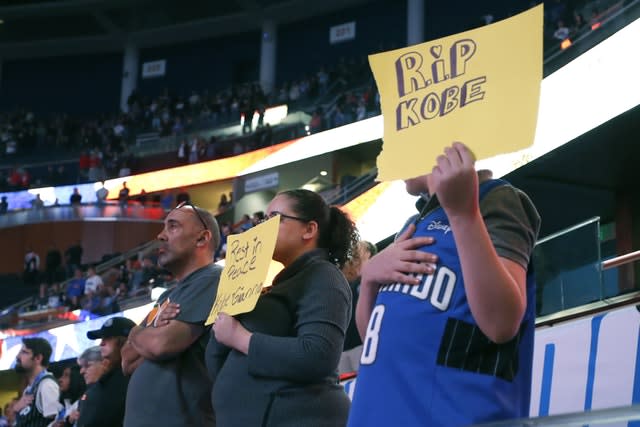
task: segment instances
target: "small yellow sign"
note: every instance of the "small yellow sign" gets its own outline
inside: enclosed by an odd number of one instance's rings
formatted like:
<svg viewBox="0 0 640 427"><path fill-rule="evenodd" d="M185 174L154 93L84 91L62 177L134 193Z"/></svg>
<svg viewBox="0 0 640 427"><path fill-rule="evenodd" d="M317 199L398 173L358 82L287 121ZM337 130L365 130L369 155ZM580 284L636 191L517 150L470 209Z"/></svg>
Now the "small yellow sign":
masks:
<svg viewBox="0 0 640 427"><path fill-rule="evenodd" d="M480 159L525 148L533 144L536 127L543 62L543 4L525 12L494 24L421 44L369 56L369 61L380 92L384 122L384 148L377 160L379 172L378 179L385 181L411 178L429 173L446 146L458 140L468 146Z"/></svg>
<svg viewBox="0 0 640 427"><path fill-rule="evenodd" d="M280 218L277 216L238 235L229 235L227 242L227 250L225 260L225 266L222 272L215 301L205 325L214 324L218 314L222 312L232 315L249 312L254 308L260 295L269 271L278 233Z"/></svg>

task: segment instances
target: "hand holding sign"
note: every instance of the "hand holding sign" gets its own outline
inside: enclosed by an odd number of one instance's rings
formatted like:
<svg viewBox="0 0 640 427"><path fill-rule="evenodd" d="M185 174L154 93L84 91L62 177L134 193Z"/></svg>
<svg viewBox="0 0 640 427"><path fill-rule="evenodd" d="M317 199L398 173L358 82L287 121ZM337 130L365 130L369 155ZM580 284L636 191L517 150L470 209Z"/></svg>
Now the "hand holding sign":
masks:
<svg viewBox="0 0 640 427"><path fill-rule="evenodd" d="M251 336L252 335L239 321L225 313L221 312L218 315L212 329L217 341L242 353L248 354L248 349Z"/></svg>
<svg viewBox="0 0 640 427"><path fill-rule="evenodd" d="M231 315L249 312L254 308L261 293L264 281L267 276L275 247L280 219L277 216L238 235L232 235L228 237L227 246L227 254L225 260L225 266L219 283L217 295L209 316L205 324L208 325L216 322L217 316L221 312Z"/></svg>
<svg viewBox="0 0 640 427"><path fill-rule="evenodd" d="M384 122L384 147L377 161L380 180L408 179L428 173L435 164L436 158L451 141L463 141L481 158L525 148L533 143L536 125L542 70L542 45L543 9L540 5L517 16L488 26L414 46L369 56L369 60L381 97Z"/></svg>

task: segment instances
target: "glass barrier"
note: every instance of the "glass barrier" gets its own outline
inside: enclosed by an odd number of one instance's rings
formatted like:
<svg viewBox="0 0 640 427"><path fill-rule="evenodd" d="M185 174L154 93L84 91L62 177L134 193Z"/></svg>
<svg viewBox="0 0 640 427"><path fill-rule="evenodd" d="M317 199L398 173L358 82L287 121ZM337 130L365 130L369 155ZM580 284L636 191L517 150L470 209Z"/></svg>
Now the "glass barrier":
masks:
<svg viewBox="0 0 640 427"><path fill-rule="evenodd" d="M582 223L539 240L534 250L533 259L537 282L537 302L536 313L538 317L547 315L593 302L603 300L606 294L603 287L600 244L600 220L596 217Z"/></svg>

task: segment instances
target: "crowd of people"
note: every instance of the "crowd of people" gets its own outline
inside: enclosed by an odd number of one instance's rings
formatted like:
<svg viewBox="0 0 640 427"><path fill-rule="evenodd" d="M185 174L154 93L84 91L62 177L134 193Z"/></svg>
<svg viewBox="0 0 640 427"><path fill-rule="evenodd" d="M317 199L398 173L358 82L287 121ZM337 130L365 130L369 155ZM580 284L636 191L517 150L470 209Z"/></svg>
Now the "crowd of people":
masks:
<svg viewBox="0 0 640 427"><path fill-rule="evenodd" d="M178 95L167 89L161 95L153 97L133 91L127 101L129 111L89 119L72 117L65 114L54 115L47 119L25 109L0 114L0 160L14 162L13 167L0 170L0 191L17 191L37 186L92 182L130 174L136 171L139 160L132 152L136 134L153 131L160 136L172 136L186 144L187 150L181 145L179 163L207 160L226 155L235 155L274 143L271 127L263 122L265 110L270 105L285 103L308 106L331 89L336 93L344 93L335 120L331 117L323 122L322 129L350 122L364 114L356 111L363 102L372 108L366 99L355 99L349 88L369 81L371 76L364 60L360 61L341 59L335 66L322 68L297 80L283 83L266 96L258 83L244 83L218 92L194 91L188 96ZM252 117L256 111L260 118L254 130L251 119L243 121L242 134L254 134L255 138L246 138L234 144L230 150L218 148L221 141L213 137L206 140L196 133L200 130L240 122L241 117ZM51 149L77 159L77 164L69 164L69 157L44 167L28 168L20 164L27 154L44 153ZM51 157L42 156L39 162L48 163Z"/></svg>
<svg viewBox="0 0 640 427"><path fill-rule="evenodd" d="M458 426L527 416L531 383L535 298L535 287L529 264L541 221L527 195L503 181L492 179L489 171L475 171L473 154L460 142L447 147L431 172L405 181L408 193L418 198L417 213L408 220L394 241L379 252L360 240L354 223L339 207L329 205L316 193L304 189L279 192L258 219L280 218L273 258L284 266L250 312L233 316L220 312L212 327L205 326L223 269L212 262L222 240L217 221L210 212L185 202L169 212L158 238L157 264L172 275L172 283L139 325L120 317L107 319L99 330L88 332L88 338L101 340L102 372L94 381L86 378L92 367L82 354L78 362L88 387L76 408L61 404L59 387L46 369L52 349L45 340L24 339L15 368L25 374L27 386L11 405L18 427L43 419L42 425L83 419L108 400L111 425L138 426L156 425L209 426L283 425L370 426ZM357 368L358 377L352 402L338 383L338 371ZM346 343L349 327L354 321L362 343ZM248 230L251 218L235 226ZM98 425L87 421L78 426Z"/></svg>
<svg viewBox="0 0 640 427"><path fill-rule="evenodd" d="M23 282L26 286L37 287L38 291L29 304L23 305L21 309L23 313L41 310L63 309L67 311L82 309L99 316L120 312L122 303L135 297L149 295L152 287L162 285L171 280L171 276L157 265L157 253L152 250L138 254L98 274L95 264L85 265L81 264L83 249L79 242L68 247L63 256L60 250L53 243L47 252L44 265L40 266L40 256L29 248L24 260Z"/></svg>

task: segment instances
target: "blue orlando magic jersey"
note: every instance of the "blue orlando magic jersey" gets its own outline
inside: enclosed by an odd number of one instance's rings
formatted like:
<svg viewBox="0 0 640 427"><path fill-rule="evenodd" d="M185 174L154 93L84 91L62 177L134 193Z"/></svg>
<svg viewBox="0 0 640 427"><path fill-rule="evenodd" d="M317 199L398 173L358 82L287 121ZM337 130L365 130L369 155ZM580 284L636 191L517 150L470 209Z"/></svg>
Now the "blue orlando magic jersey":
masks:
<svg viewBox="0 0 640 427"><path fill-rule="evenodd" d="M435 244L421 249L438 255L439 260L435 272L431 275L423 276L419 285L393 284L381 287L368 325L349 421L349 427L376 426L409 426L449 427L462 426L488 421L528 416L530 396L535 299L535 287L531 266L527 280L527 309L518 335L510 342L498 345L492 342L481 332L473 318L466 298L461 268L452 232L443 209L438 207L418 222L414 236L434 236ZM504 180L485 181L480 187L480 197L498 185L505 185Z"/></svg>

